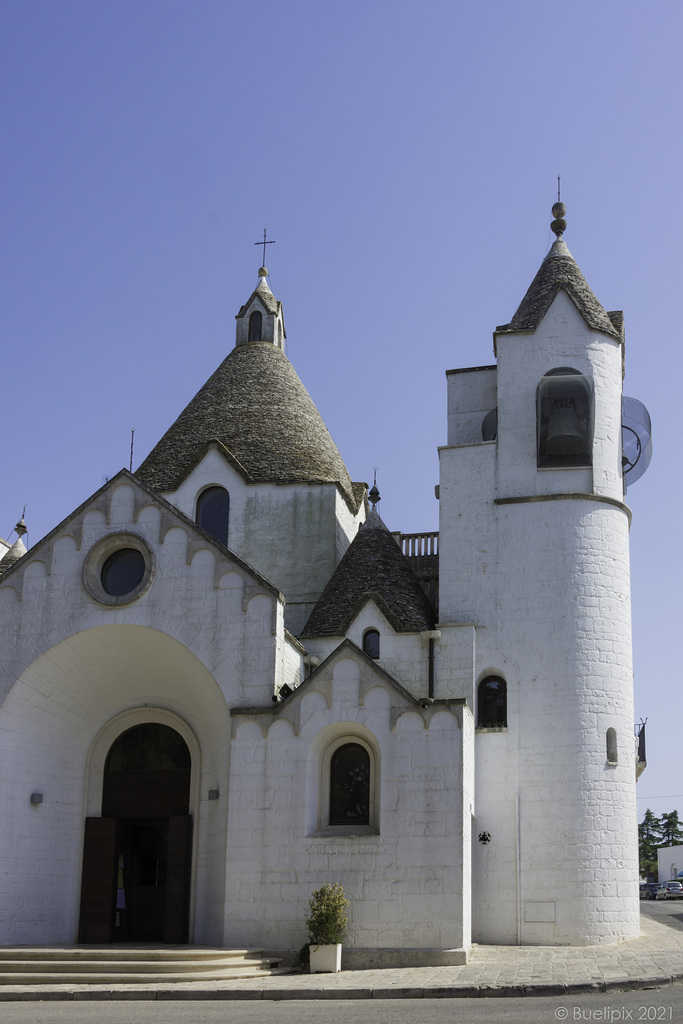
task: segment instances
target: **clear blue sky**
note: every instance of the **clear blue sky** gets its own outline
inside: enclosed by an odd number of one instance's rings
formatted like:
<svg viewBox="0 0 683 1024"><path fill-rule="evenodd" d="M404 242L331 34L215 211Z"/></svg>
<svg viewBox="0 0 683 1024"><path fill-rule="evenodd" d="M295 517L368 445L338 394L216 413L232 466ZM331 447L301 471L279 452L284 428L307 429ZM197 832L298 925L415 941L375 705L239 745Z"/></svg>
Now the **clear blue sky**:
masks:
<svg viewBox="0 0 683 1024"><path fill-rule="evenodd" d="M377 466L382 516L391 530L436 530L437 446L446 440L445 369L492 362L492 330L510 319L546 252L558 172L568 210L566 241L603 306L626 312L626 391L648 405L654 424L655 455L649 471L631 490L636 717L648 718L648 768L639 784L639 814L683 808L681 662L680 395L681 270L682 93L680 67L683 8L679 2L482 0L474 5L442 0L345 0L341 3L201 0L0 0L0 170L3 478L0 494L0 536L9 537L24 504L33 544L129 461L130 429L135 428L136 466L234 344L234 315L256 284L260 257L254 243L268 228L270 285L285 307L289 356L315 400L354 478L368 480Z"/></svg>

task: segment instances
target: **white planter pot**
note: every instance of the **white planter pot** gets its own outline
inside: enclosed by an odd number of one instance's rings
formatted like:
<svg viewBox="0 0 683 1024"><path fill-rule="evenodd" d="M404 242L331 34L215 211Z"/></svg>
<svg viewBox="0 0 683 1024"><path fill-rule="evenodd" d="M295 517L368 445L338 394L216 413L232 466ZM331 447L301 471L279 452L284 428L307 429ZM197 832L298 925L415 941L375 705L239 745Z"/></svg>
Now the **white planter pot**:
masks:
<svg viewBox="0 0 683 1024"><path fill-rule="evenodd" d="M342 943L337 944L323 945L309 945L310 963L310 973L336 973L341 971L341 959Z"/></svg>

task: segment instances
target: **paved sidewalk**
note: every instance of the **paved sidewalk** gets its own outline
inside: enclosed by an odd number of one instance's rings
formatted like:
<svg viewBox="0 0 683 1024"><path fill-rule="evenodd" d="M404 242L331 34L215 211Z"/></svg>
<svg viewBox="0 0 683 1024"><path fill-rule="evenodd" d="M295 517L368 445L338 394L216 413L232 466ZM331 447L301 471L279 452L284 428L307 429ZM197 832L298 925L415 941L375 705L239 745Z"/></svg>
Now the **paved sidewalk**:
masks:
<svg viewBox="0 0 683 1024"><path fill-rule="evenodd" d="M408 998L439 997L549 995L569 992L662 986L683 979L683 933L643 915L640 938L612 947L558 947L474 946L469 964L458 967L432 967L347 971L334 975L284 974L238 981L137 985L0 986L0 1000L93 1000L294 999Z"/></svg>

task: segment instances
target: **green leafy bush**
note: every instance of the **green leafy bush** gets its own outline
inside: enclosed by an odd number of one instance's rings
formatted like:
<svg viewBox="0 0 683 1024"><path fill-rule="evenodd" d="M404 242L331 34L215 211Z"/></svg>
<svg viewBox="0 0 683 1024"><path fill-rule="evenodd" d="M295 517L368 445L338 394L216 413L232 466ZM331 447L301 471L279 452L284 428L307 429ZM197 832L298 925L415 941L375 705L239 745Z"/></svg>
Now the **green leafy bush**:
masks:
<svg viewBox="0 0 683 1024"><path fill-rule="evenodd" d="M338 883L332 884L326 883L320 889L313 892L309 900L310 913L305 920L309 935L309 942L314 945L324 945L341 943L344 937L348 921L345 911L349 904L349 900L345 897L342 885Z"/></svg>

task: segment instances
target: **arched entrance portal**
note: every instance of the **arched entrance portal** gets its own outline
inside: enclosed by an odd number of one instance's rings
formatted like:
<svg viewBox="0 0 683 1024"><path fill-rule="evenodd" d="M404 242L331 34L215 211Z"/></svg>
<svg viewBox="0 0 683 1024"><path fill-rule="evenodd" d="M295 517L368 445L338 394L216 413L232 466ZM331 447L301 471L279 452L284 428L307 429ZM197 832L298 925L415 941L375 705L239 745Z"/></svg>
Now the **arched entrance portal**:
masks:
<svg viewBox="0 0 683 1024"><path fill-rule="evenodd" d="M175 729L161 723L147 722L128 729L112 744L104 766L102 816L86 818L79 935L79 942L138 941L180 943L187 941L191 844L191 818L189 811L191 756L186 742Z"/></svg>

